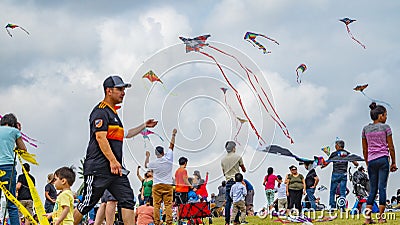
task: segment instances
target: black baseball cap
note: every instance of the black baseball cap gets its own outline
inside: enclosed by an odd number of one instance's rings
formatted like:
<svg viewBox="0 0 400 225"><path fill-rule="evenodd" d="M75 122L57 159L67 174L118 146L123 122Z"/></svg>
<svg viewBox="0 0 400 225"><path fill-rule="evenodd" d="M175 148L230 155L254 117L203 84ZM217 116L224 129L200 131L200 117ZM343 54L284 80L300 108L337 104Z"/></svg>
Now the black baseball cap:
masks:
<svg viewBox="0 0 400 225"><path fill-rule="evenodd" d="M108 88L121 87L130 88L131 86L131 84L129 83L124 83L121 77L117 75L112 75L110 76L104 80L103 85L104 88Z"/></svg>

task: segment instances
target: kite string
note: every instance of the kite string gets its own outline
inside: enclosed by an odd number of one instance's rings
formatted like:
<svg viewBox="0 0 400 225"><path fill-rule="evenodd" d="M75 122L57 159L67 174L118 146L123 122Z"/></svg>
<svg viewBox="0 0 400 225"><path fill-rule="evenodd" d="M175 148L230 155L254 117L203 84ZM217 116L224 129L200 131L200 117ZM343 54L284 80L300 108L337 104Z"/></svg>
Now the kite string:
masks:
<svg viewBox="0 0 400 225"><path fill-rule="evenodd" d="M221 53L231 57L235 59L241 67L246 73L249 81L253 89L254 90L265 109L271 117L278 125L281 129L283 131L284 135L290 139L291 143L294 143L292 138L291 138L289 133L285 124L280 118L278 114L272 104L268 96L263 88L260 84L256 75L248 68L244 66L243 65L236 57L217 48L213 46L209 45L209 47ZM253 83L250 77L250 73L251 73L255 79L258 85L261 89L263 93L274 113L275 114L276 118L270 113L265 103L258 92Z"/></svg>
<svg viewBox="0 0 400 225"><path fill-rule="evenodd" d="M249 122L258 139L264 141L262 142L266 143L264 139L261 137L253 123L244 108L243 103L242 103L240 94L238 92L231 83L225 74L222 68L215 58L207 53L200 51L198 52L212 59L216 64L220 70L229 86L234 90L236 97L240 105L245 116Z"/></svg>

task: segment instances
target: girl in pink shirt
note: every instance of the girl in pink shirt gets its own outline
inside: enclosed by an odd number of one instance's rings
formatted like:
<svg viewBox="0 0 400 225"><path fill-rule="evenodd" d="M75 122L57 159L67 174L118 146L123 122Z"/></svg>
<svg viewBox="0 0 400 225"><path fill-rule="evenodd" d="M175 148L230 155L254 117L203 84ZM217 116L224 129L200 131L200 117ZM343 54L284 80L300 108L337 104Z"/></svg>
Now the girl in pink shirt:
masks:
<svg viewBox="0 0 400 225"><path fill-rule="evenodd" d="M265 186L265 192L267 199L267 204L269 208L270 212L272 210L273 206L275 190L274 191L275 185L275 181L277 180L277 176L273 174L273 168L271 167L270 166L267 170L267 174L264 179L263 185Z"/></svg>

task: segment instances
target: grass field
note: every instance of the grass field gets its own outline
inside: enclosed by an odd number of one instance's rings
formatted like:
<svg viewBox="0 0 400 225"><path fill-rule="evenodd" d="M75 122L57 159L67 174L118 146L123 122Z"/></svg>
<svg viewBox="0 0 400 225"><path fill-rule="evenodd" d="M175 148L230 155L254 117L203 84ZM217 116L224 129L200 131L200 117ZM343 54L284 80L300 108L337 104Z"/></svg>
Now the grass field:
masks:
<svg viewBox="0 0 400 225"><path fill-rule="evenodd" d="M337 225L341 224L352 225L360 225L364 223L365 219L361 214L359 218L355 217L353 218L349 215L348 215L347 219L345 214L343 214L342 219L339 214L337 219L336 219L332 221L324 222L315 222L312 224L325 225ZM276 217L272 218L268 217L263 219L258 217L259 216L250 216L252 217L247 217L246 219L249 223L249 225L266 225L273 224L278 225L283 223L273 221L276 220ZM384 224L391 225L399 225L400 223L400 212L394 213L390 213L390 212L386 214L387 221L388 222ZM213 224L218 225L225 225L223 216L218 218L213 218ZM376 217L376 214L372 214L373 219L377 218ZM203 220L208 224L208 220L207 219ZM303 224L301 223L288 223L291 224Z"/></svg>

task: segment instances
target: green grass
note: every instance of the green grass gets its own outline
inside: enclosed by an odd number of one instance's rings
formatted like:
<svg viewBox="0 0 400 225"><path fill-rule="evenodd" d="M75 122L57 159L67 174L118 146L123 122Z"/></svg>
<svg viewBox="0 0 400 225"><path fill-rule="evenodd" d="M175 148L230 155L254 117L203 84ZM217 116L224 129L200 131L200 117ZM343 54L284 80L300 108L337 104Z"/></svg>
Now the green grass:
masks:
<svg viewBox="0 0 400 225"><path fill-rule="evenodd" d="M361 214L359 218L355 217L353 218L349 215L347 219L344 214L342 218L338 217L338 218L332 221L324 222L313 222L313 224L324 225L338 225L342 224L349 225L360 225L364 223L365 219ZM247 217L246 219L249 223L249 225L278 225L283 223L273 221L276 220L276 217L272 218L268 217L264 219L262 219L256 216L250 216L252 217ZM395 213L391 213L389 212L386 217L390 216L391 218L387 218L387 225L396 225L400 224L400 212ZM216 225L224 225L225 223L223 216L218 218L213 218L213 224ZM374 219L376 218L376 214L372 214L372 215ZM289 223L292 224L303 224L301 223ZM207 225L208 224L208 220L203 221L207 221Z"/></svg>

